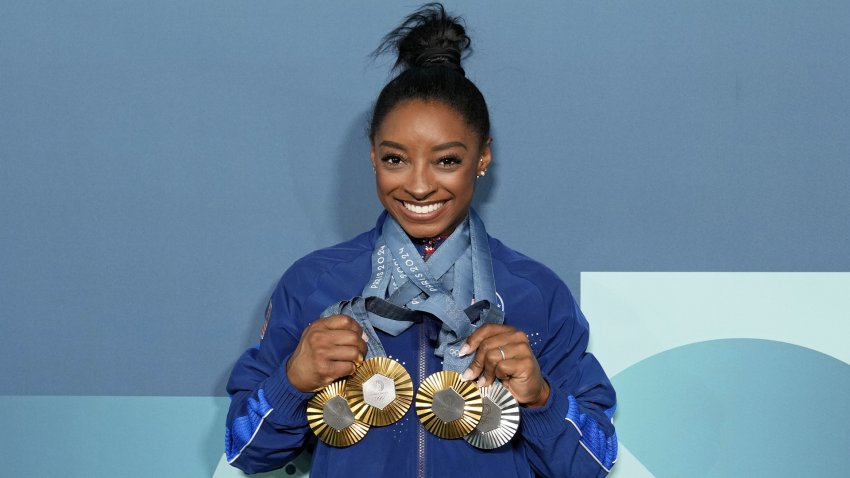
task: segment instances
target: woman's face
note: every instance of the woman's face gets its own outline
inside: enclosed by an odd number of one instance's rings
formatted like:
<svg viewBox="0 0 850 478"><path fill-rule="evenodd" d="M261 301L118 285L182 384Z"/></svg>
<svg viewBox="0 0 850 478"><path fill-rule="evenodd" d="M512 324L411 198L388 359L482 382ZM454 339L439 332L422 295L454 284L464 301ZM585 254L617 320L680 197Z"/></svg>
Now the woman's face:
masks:
<svg viewBox="0 0 850 478"><path fill-rule="evenodd" d="M371 151L371 160L376 172L377 195L385 208L410 236L417 238L427 238L451 233L466 216L468 207L472 199L475 181L478 174L488 167L491 157L489 141L483 142L454 109L438 101L409 100L399 104L387 114L374 136Z"/></svg>

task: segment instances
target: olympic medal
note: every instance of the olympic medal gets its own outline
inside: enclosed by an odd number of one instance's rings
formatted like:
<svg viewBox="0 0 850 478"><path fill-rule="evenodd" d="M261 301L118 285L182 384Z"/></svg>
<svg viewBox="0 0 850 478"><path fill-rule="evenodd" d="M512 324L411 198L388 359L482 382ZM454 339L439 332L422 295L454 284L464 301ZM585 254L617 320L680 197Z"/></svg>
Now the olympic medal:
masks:
<svg viewBox="0 0 850 478"><path fill-rule="evenodd" d="M416 396L416 413L424 427L432 433L442 438L453 439L463 437L472 431L480 420L483 409L482 397L474 381L464 381L459 373L451 371L442 371L431 375L424 380L420 386Z"/></svg>
<svg viewBox="0 0 850 478"><path fill-rule="evenodd" d="M502 385L500 381L495 381L489 386L480 389L483 405L483 412L480 420L473 431L463 438L475 447L482 449L492 449L497 448L509 442L515 434L518 428L520 420L520 413L518 404L507 388Z"/></svg>
<svg viewBox="0 0 850 478"><path fill-rule="evenodd" d="M373 357L363 362L348 379L346 394L349 398L355 419L373 426L383 426L391 424L399 420L408 410L413 398L413 386L411 377L400 363L387 357Z"/></svg>
<svg viewBox="0 0 850 478"><path fill-rule="evenodd" d="M324 388L308 401L307 408L307 418L309 426L320 440L329 445L337 447L347 447L361 440L369 430L369 425L357 419L353 413L346 395L346 379L341 379L334 382Z"/></svg>

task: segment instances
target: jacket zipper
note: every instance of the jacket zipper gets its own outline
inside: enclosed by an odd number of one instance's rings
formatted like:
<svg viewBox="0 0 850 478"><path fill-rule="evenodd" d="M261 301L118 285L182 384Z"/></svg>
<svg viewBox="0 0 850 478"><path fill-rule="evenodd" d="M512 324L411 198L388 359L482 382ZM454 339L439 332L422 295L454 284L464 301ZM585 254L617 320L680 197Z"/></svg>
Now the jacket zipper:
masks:
<svg viewBox="0 0 850 478"><path fill-rule="evenodd" d="M422 322L419 326L418 368L419 382L420 386L425 379L426 371L426 357L427 343L426 324ZM425 448L426 432L423 426L417 420L418 432L418 457L417 478L426 478L425 459Z"/></svg>

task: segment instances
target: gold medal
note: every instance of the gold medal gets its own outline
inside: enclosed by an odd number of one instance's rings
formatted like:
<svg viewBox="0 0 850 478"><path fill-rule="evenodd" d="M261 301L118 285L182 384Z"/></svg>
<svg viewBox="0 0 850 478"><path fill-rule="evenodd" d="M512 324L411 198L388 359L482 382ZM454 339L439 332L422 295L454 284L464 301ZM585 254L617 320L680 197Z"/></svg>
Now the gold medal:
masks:
<svg viewBox="0 0 850 478"><path fill-rule="evenodd" d="M391 424L399 420L408 410L413 398L413 384L410 376L401 364L394 360L386 357L373 357L362 363L348 379L346 392L351 404L351 409L356 419L373 426L383 426Z"/></svg>
<svg viewBox="0 0 850 478"><path fill-rule="evenodd" d="M479 449L492 449L497 448L509 442L515 434L518 428L520 420L520 413L518 404L507 388L502 385L500 381L495 381L489 386L480 389L483 403L483 413L481 419L472 432L463 438L468 442Z"/></svg>
<svg viewBox="0 0 850 478"><path fill-rule="evenodd" d="M473 430L481 418L483 407L481 394L473 381L463 381L459 373L451 371L442 371L431 375L424 380L420 386L416 396L416 413L424 427L432 433L442 438L453 439L463 437Z"/></svg>
<svg viewBox="0 0 850 478"><path fill-rule="evenodd" d="M355 418L345 394L346 390L346 380L342 379L332 383L312 397L307 404L307 418L309 426L320 440L331 446L342 447L350 446L363 438L369 430L369 425Z"/></svg>

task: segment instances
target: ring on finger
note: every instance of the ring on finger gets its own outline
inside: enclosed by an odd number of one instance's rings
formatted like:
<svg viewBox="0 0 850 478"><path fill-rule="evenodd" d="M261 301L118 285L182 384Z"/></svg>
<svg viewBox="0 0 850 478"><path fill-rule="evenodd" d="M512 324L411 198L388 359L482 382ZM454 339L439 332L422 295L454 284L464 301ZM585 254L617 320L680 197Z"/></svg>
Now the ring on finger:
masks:
<svg viewBox="0 0 850 478"><path fill-rule="evenodd" d="M498 349L501 355L503 361L506 360L506 356L504 351L502 347L500 346L499 345Z"/></svg>

